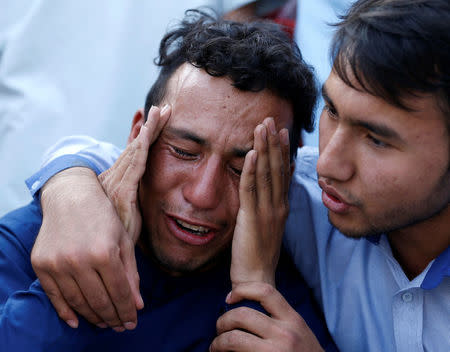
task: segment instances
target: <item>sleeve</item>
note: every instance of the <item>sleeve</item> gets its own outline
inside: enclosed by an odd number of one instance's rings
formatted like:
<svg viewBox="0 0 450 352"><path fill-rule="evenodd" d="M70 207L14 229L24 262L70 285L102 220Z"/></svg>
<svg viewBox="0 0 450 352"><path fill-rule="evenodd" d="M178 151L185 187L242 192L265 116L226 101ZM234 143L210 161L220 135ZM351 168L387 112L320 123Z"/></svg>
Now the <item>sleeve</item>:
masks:
<svg viewBox="0 0 450 352"><path fill-rule="evenodd" d="M5 215L0 221L0 340L1 350L6 352L13 351L62 351L69 352L82 350L89 337L90 332L85 330L90 328L86 325L80 329L70 329L58 316L44 292L32 269L30 261L30 254L33 243L40 226L40 214L37 202L33 200L31 204Z"/></svg>
<svg viewBox="0 0 450 352"><path fill-rule="evenodd" d="M319 258L326 249L329 236L332 230L331 224L328 221L327 209L323 206L321 198L322 194L321 190L318 186L316 167L318 152L316 148L308 147L299 148L295 170L291 183L289 191L289 197L290 211L285 227L284 244L294 261L296 266L303 276L309 287L313 290L316 300L322 305L321 273L327 269Z"/></svg>
<svg viewBox="0 0 450 352"><path fill-rule="evenodd" d="M113 164L120 154L121 150L115 146L109 143L101 142L87 136L69 136L60 140L45 153L41 169L25 181L29 189L32 196L35 197L46 182L53 176L59 172L72 167L86 167L91 169L97 174L99 174L107 169Z"/></svg>

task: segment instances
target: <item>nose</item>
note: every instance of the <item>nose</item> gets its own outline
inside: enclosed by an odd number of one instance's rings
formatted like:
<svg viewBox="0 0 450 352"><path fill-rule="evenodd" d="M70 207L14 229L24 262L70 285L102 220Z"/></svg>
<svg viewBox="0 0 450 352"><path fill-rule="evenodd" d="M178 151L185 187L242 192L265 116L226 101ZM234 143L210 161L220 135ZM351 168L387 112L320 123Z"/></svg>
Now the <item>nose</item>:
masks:
<svg viewBox="0 0 450 352"><path fill-rule="evenodd" d="M188 177L188 179L183 188L183 195L185 199L197 209L213 209L217 207L222 197L222 191L225 186L222 181L222 176L223 174L220 160L213 158L209 158L192 170L192 172Z"/></svg>
<svg viewBox="0 0 450 352"><path fill-rule="evenodd" d="M320 178L321 177L341 182L349 181L355 173L355 166L354 161L355 151L352 145L350 136L344 128L339 127L334 130L327 132L326 130L320 137L320 152L317 167L317 172Z"/></svg>

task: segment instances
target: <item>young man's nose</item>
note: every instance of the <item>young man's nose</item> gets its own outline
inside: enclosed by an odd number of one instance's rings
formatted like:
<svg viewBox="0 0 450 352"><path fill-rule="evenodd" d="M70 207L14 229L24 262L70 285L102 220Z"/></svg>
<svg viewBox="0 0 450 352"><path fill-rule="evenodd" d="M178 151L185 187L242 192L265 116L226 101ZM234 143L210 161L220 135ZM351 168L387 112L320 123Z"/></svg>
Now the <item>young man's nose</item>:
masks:
<svg viewBox="0 0 450 352"><path fill-rule="evenodd" d="M215 209L222 200L223 191L225 186L223 183L223 172L221 162L216 159L210 159L193 170L184 186L183 193L185 199L196 208L201 209Z"/></svg>
<svg viewBox="0 0 450 352"><path fill-rule="evenodd" d="M348 181L353 175L355 171L355 166L354 161L355 151L352 145L352 141L348 133L342 128L338 128L327 134L325 140L321 140L321 145L319 159L317 165L317 172L320 177L322 177L341 182Z"/></svg>

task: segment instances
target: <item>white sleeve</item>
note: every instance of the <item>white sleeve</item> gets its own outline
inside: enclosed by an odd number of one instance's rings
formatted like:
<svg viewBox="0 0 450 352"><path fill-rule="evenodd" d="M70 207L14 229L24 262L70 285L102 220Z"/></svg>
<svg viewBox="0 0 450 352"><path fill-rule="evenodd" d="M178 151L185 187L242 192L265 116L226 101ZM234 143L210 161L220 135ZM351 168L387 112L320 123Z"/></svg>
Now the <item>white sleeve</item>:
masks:
<svg viewBox="0 0 450 352"><path fill-rule="evenodd" d="M71 167L88 167L98 174L106 170L113 164L120 154L121 150L112 144L98 141L88 136L71 136L63 138L45 152L42 165L40 170L25 181L33 197L42 187L52 176L61 171Z"/></svg>

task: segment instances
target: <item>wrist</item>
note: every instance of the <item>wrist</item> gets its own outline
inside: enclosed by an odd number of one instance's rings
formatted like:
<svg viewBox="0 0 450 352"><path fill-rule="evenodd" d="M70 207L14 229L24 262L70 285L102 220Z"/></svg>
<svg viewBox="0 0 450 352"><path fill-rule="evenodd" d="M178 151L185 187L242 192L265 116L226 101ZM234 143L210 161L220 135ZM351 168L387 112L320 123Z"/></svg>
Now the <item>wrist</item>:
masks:
<svg viewBox="0 0 450 352"><path fill-rule="evenodd" d="M240 284L252 282L259 282L266 283L276 288L275 281L275 270L271 269L266 269L247 271L241 271L243 270L236 271L232 269L230 275L231 280L232 284L232 288L234 288Z"/></svg>
<svg viewBox="0 0 450 352"><path fill-rule="evenodd" d="M88 195L89 189L97 189L103 191L97 179L97 176L94 171L86 167L73 167L59 172L51 177L45 184L40 191L40 199L42 211L50 207L53 202L57 202L57 204L62 205L67 204L68 201L75 202L81 201L84 195Z"/></svg>

